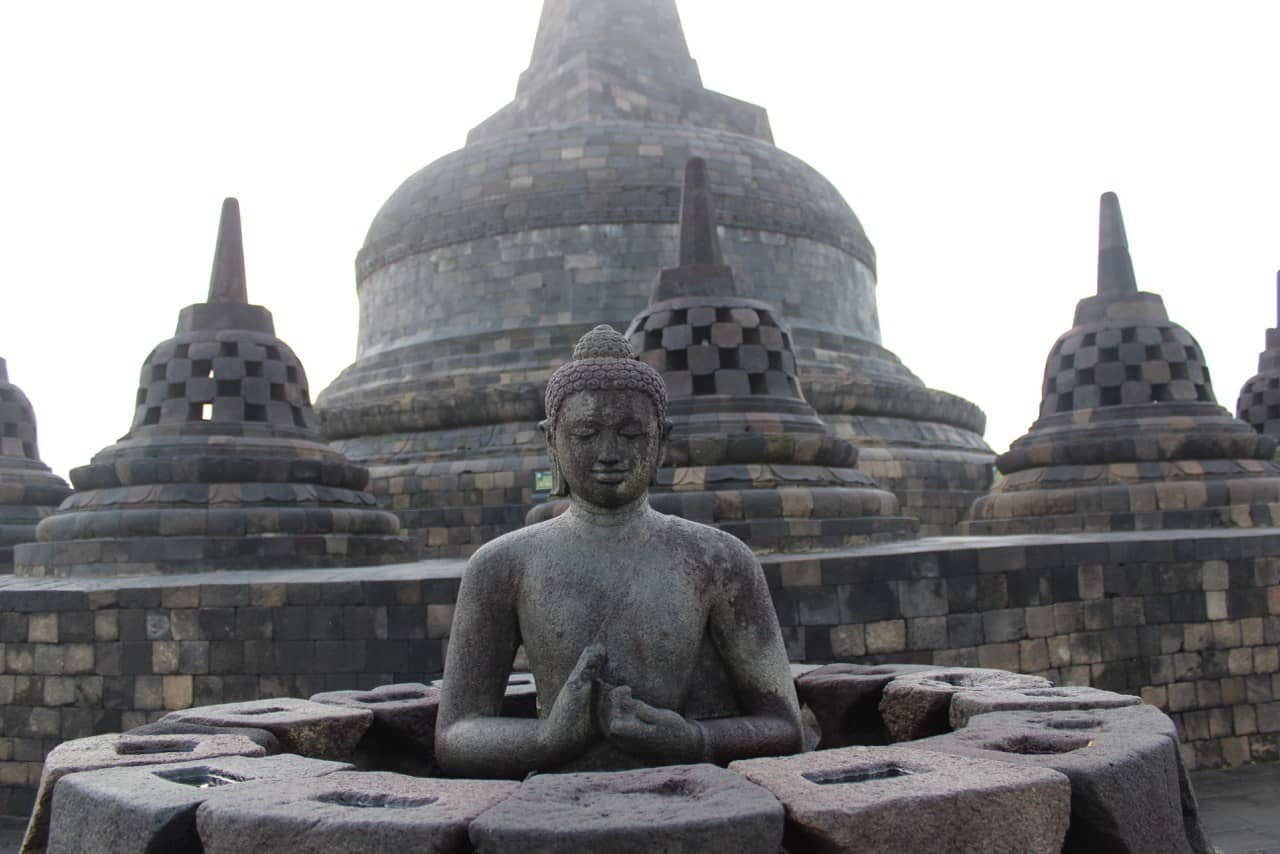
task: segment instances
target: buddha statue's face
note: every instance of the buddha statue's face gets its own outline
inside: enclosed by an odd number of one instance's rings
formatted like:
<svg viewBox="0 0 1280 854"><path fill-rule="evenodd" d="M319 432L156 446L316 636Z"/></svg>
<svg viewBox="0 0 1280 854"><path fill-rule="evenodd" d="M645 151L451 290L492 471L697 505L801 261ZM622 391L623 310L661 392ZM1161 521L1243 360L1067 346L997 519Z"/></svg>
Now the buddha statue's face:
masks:
<svg viewBox="0 0 1280 854"><path fill-rule="evenodd" d="M565 399L548 438L551 450L571 494L592 505L610 509L625 506L644 495L660 461L667 428L659 423L653 402L643 392L631 390L578 391Z"/></svg>

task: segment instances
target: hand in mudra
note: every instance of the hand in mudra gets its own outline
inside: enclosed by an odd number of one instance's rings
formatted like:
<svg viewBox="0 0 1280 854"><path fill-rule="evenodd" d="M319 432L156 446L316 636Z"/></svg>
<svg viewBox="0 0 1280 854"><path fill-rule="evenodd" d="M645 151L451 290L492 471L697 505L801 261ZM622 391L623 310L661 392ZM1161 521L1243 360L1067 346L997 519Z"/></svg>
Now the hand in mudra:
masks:
<svg viewBox="0 0 1280 854"><path fill-rule="evenodd" d="M633 697L629 686L608 687L602 684L597 711L600 730L606 739L628 753L666 763L693 762L704 761L704 735L701 728L675 711L654 707Z"/></svg>
<svg viewBox="0 0 1280 854"><path fill-rule="evenodd" d="M593 715L593 697L596 681L608 660L604 646L597 643L589 646L582 652L573 670L558 694L541 728L539 737L544 747L554 754L573 754L585 748L596 732L596 722Z"/></svg>

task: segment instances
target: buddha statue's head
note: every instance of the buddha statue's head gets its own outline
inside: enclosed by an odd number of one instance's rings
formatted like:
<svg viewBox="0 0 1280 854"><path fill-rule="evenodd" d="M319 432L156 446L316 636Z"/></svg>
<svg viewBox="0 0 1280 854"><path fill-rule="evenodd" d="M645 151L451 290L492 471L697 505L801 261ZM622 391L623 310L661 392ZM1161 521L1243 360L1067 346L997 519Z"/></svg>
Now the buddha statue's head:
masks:
<svg viewBox="0 0 1280 854"><path fill-rule="evenodd" d="M554 373L547 384L545 404L547 418L539 425L546 437L554 475L554 497L572 495L589 504L608 510L625 506L644 496L664 455L670 424L666 417L667 397L664 381L655 369L635 357L625 337L607 325L600 325L583 336L574 349L573 358Z"/></svg>

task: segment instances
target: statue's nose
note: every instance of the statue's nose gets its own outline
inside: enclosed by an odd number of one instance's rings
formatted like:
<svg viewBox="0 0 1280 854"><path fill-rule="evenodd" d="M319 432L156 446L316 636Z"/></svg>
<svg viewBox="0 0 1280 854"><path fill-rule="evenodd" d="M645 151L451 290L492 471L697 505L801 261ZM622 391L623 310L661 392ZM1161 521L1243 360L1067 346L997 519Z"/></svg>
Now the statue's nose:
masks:
<svg viewBox="0 0 1280 854"><path fill-rule="evenodd" d="M607 464L615 463L620 460L618 441L617 437L610 432L606 431L603 436L599 447L598 458L599 462Z"/></svg>

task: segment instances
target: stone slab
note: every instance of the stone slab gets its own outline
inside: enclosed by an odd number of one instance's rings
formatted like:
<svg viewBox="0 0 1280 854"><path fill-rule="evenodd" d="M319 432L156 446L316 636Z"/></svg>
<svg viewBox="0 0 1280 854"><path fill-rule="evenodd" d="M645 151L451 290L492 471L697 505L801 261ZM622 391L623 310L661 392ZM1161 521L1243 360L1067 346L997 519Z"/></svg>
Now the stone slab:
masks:
<svg viewBox="0 0 1280 854"><path fill-rule="evenodd" d="M170 713L161 721L178 721L214 726L241 726L265 729L277 736L283 750L318 759L342 760L349 757L373 720L373 713L367 710L312 702L295 698L280 698L191 708Z"/></svg>
<svg viewBox="0 0 1280 854"><path fill-rule="evenodd" d="M46 755L34 806L22 846L24 852L42 851L47 843L54 788L59 780L70 774L100 769L168 764L230 756L261 757L268 753L263 747L242 735L217 734L163 735L107 734L63 742Z"/></svg>
<svg viewBox="0 0 1280 854"><path fill-rule="evenodd" d="M349 764L310 759L293 755L283 755L261 758L226 757L154 767L104 769L66 776L55 785L48 851L92 851L96 854L133 854L140 851L171 852L201 850L196 825L196 809L207 800L219 797L245 782L293 780L351 769Z"/></svg>
<svg viewBox="0 0 1280 854"><path fill-rule="evenodd" d="M1081 686L1057 686L1048 688L1030 688L1007 691L961 691L953 697L950 708L950 721L952 729L961 729L976 715L1000 711L1058 711L1124 707L1143 704L1139 697Z"/></svg>
<svg viewBox="0 0 1280 854"><path fill-rule="evenodd" d="M434 757L434 737L439 705L439 689L419 683L403 683L376 687L369 691L334 691L313 695L311 702L368 710L373 713L373 722L358 744L352 760L361 770L391 771L419 776L434 776L439 770Z"/></svg>
<svg viewBox="0 0 1280 854"><path fill-rule="evenodd" d="M685 765L616 772L534 776L523 783L511 797L482 814L471 826L470 839L480 854L515 852L522 854L560 854L564 852L607 851L611 854L648 854L655 851L696 854L777 854L783 833L783 808L771 794L736 774L710 765Z"/></svg>
<svg viewBox="0 0 1280 854"><path fill-rule="evenodd" d="M1182 786L1172 722L1155 707L1142 705L1119 708L1047 712L994 712L973 717L964 729L914 743L911 748L1002 762L1022 768L1048 768L1064 773L1072 782L1072 817L1063 852L1188 852L1192 850L1185 823Z"/></svg>
<svg viewBox="0 0 1280 854"><path fill-rule="evenodd" d="M197 827L206 854L238 854L249 850L282 854L413 851L445 854L470 850L467 829L476 816L508 797L519 786L515 782L419 778L379 772L339 772L315 778L277 782L245 784L201 805L197 813Z"/></svg>
<svg viewBox="0 0 1280 854"><path fill-rule="evenodd" d="M931 666L902 664L868 665L838 663L818 667L796 677L797 694L801 702L811 709L821 730L820 749L828 749L858 744L888 744L889 736L879 711L879 705L885 687L898 676L939 669Z"/></svg>
<svg viewBox="0 0 1280 854"><path fill-rule="evenodd" d="M1064 775L1044 769L1016 769L1003 763L962 758L895 745L876 747L850 747L785 757L745 760L732 763L729 769L768 789L784 804L787 816L786 850L823 853L875 851L881 854L915 854L922 851L972 852L1057 852L1067 831L1071 788Z"/></svg>
<svg viewBox="0 0 1280 854"><path fill-rule="evenodd" d="M1023 675L1001 670L957 667L900 676L886 686L880 704L880 712L885 725L894 741L908 741L944 733L950 730L949 710L953 697L961 692L1001 691L1052 687L1052 683L1042 677Z"/></svg>

